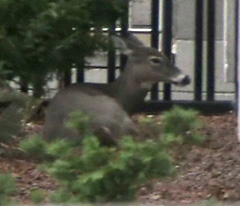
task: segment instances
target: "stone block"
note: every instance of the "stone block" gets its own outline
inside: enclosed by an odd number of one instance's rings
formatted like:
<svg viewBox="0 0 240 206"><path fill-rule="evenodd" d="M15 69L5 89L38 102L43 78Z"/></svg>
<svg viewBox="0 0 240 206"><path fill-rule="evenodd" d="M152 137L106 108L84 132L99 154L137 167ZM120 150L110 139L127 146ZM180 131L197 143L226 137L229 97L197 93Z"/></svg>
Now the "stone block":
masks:
<svg viewBox="0 0 240 206"><path fill-rule="evenodd" d="M191 0L174 0L173 3L173 34L175 39L192 40L194 40L195 36L195 1ZM222 40L223 38L223 0L218 0L214 2L216 2L215 17L216 25L215 23L216 29L215 27L216 33L216 40ZM207 9L206 4L204 0L204 31L204 38L206 41L207 21L207 17L206 13Z"/></svg>
<svg viewBox="0 0 240 206"><path fill-rule="evenodd" d="M189 41L179 40L177 41L176 42L176 56L175 61L177 66L183 70L185 71L185 73L189 74L192 79L192 84L188 86L183 88L173 87L173 90L193 91L194 79L194 41ZM223 52L224 45L223 41L218 41L216 42L215 65L215 78L216 76L215 88L216 92L221 93L233 93L235 90L235 84L233 83L226 83L224 80L224 74L223 65L224 67ZM206 51L203 59L204 64L203 65L203 91L206 91L206 85L207 87L206 80ZM206 42L204 42L203 47L205 52L206 50Z"/></svg>

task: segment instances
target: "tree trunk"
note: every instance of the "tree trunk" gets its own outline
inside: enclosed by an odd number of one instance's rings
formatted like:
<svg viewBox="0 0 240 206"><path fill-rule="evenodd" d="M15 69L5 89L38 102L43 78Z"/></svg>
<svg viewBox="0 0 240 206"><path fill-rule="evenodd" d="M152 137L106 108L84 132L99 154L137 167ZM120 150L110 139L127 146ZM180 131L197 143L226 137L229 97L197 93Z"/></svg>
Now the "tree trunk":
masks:
<svg viewBox="0 0 240 206"><path fill-rule="evenodd" d="M43 88L45 84L45 80L43 76L37 76L34 78L33 87L33 97L38 98L40 98L44 95L45 91L44 93L44 88Z"/></svg>

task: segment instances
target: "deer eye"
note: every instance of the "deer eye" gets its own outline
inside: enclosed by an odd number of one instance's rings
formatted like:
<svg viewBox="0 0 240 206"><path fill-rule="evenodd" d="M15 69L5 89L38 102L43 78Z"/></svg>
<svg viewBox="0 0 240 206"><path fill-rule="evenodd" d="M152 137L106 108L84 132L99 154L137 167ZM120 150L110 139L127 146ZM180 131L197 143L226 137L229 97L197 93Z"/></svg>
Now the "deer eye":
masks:
<svg viewBox="0 0 240 206"><path fill-rule="evenodd" d="M157 57L154 57L150 58L150 61L154 64L158 64L162 63L162 59Z"/></svg>

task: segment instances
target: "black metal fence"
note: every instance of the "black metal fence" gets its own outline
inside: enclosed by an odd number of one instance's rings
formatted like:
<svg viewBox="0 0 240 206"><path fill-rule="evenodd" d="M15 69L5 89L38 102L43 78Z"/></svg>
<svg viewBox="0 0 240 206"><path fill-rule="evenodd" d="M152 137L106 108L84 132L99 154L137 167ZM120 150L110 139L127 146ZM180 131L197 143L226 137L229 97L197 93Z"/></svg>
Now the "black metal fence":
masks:
<svg viewBox="0 0 240 206"><path fill-rule="evenodd" d="M206 113L223 113L234 109L235 106L235 102L229 101L219 101L215 100L215 28L216 24L215 19L215 0L195 0L195 34L194 77L194 97L192 100L180 101L172 100L172 92L170 84L164 84L163 89L163 96L159 97L159 90L158 85L154 85L151 91L150 100L146 102L142 110L146 112L154 112L168 109L175 104L190 108L194 108ZM151 23L151 46L157 48L159 47L159 33L160 35L159 20L160 13L159 6L160 2L163 1L162 36L162 51L170 58L172 58L172 30L173 8L173 0L152 0ZM207 9L206 13L207 17L206 25L207 31L207 59L205 63L207 66L207 83L207 97L204 101L202 97L203 91L203 33L204 23L203 19L204 17L204 2ZM109 51L108 56L108 82L111 82L115 80L116 72L116 59L114 51ZM127 15L122 21L122 28L121 32L124 33L128 28L128 18ZM77 82L84 82L84 71L80 69L77 73ZM126 62L126 57L121 56L120 69L123 69ZM66 73L65 78L65 83L66 85L70 83L70 73ZM111 30L115 29L114 25Z"/></svg>

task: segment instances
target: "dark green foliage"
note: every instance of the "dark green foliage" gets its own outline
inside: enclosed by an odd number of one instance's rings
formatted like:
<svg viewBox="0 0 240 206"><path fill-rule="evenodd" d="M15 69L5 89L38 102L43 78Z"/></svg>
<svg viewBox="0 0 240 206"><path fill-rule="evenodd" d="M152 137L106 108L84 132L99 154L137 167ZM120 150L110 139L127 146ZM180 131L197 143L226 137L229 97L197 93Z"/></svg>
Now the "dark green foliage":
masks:
<svg viewBox="0 0 240 206"><path fill-rule="evenodd" d="M5 109L0 115L0 142L7 142L11 140L12 140L12 138L20 132L22 127L21 122L23 119L23 109L21 105L14 103L13 103Z"/></svg>
<svg viewBox="0 0 240 206"><path fill-rule="evenodd" d="M60 190L54 193L51 199L56 203L63 202L77 202L82 201L91 202L114 201L121 201L134 199L136 192L140 185L154 178L160 178L172 174L173 170L171 157L166 153L160 142L149 141L143 142L136 142L130 137L123 138L119 143L118 148L112 147L105 147L101 146L97 138L93 136L85 136L80 149L79 145L75 145L65 140L59 140L48 144L36 138L30 143L21 143L22 147L27 151L33 152L37 147L42 148L37 152L46 157L47 161L43 168L53 176L58 181L61 186Z"/></svg>
<svg viewBox="0 0 240 206"><path fill-rule="evenodd" d="M16 188L15 183L13 177L9 174L0 174L0 205L5 205L6 203L7 205L8 199L9 201L8 196L14 193L15 191L16 193Z"/></svg>
<svg viewBox="0 0 240 206"><path fill-rule="evenodd" d="M171 133L166 133L164 134L165 133L161 134L161 140L163 145L167 147L173 145L179 145L183 144L183 140L182 136L177 136Z"/></svg>
<svg viewBox="0 0 240 206"><path fill-rule="evenodd" d="M199 133L199 129L203 126L198 116L198 112L194 110L190 109L185 109L175 106L172 110L164 113L163 116L162 126L163 130L163 138L168 138L163 141L169 141L169 143L172 142L196 144L201 143L205 140L205 137Z"/></svg>
<svg viewBox="0 0 240 206"><path fill-rule="evenodd" d="M28 146L22 147L27 151L36 151L39 147L39 153L47 160L42 167L56 179L60 186L59 190L52 194L51 200L56 203L66 202L71 203L82 202L128 201L135 198L136 192L141 185L150 181L156 178L161 178L173 174L172 159L167 151L171 145L177 145L185 143L197 143L203 141L202 136L197 132L201 125L196 112L191 110L186 110L176 107L171 111L164 114L162 123L164 131L160 139L143 141L142 142L136 141L131 137L124 137L118 141L118 147L105 147L101 145L98 139L89 133L89 118L80 113L72 114L68 126L76 128L85 133L82 142L72 142L65 140L56 140L47 144L42 140L37 138L32 140L29 139L30 143L24 143ZM153 121L145 121L148 125L156 127Z"/></svg>
<svg viewBox="0 0 240 206"><path fill-rule="evenodd" d="M0 195L7 195L11 194L16 191L16 189L13 177L9 174L0 174L0 186L1 184L0 191Z"/></svg>
<svg viewBox="0 0 240 206"><path fill-rule="evenodd" d="M43 202L45 199L46 195L44 191L40 189L36 189L36 190L31 191L30 196L29 196L31 201L34 203L38 204Z"/></svg>
<svg viewBox="0 0 240 206"><path fill-rule="evenodd" d="M69 190L65 190L65 188L61 188L57 190L52 193L51 196L50 201L57 204L69 202L72 202L71 199L74 199L73 195Z"/></svg>
<svg viewBox="0 0 240 206"><path fill-rule="evenodd" d="M42 159L46 154L46 150L47 144L42 138L43 137L37 136L33 136L31 137L30 137L21 141L20 144L20 148L24 151L29 155L33 157Z"/></svg>
<svg viewBox="0 0 240 206"><path fill-rule="evenodd" d="M66 126L70 128L76 128L79 132L81 134L88 134L92 133L90 131L90 125L91 121L90 117L87 116L81 112L74 112L69 115L69 121L67 121Z"/></svg>
<svg viewBox="0 0 240 206"><path fill-rule="evenodd" d="M24 94L10 90L9 92L5 92L3 91L5 90L0 88L0 102L6 105L0 113L0 142L4 142L5 143L15 139L14 137L18 135L22 132L22 128L24 127L26 122L33 116L36 111L33 109L36 108L40 105L41 100L37 100Z"/></svg>
<svg viewBox="0 0 240 206"><path fill-rule="evenodd" d="M49 156L53 158L59 158L63 156L65 156L65 157L73 153L71 146L74 144L68 141L64 140L58 140L60 141L53 142L48 144L47 150L46 153L47 153L46 156Z"/></svg>
<svg viewBox="0 0 240 206"><path fill-rule="evenodd" d="M80 156L75 154L64 156L53 161L51 165L48 164L48 170L64 187L63 191L69 191L64 197L58 193L54 193L53 200L56 202L60 202L65 198L69 199L63 201L85 201L90 202L117 201L130 200L134 198L137 190L141 184L153 178L160 178L172 174L173 171L171 158L161 147L158 143L151 141L144 142L142 143L136 142L130 137L126 137L121 140L119 144L119 148L102 147L96 137L90 136L83 140L82 151Z"/></svg>
<svg viewBox="0 0 240 206"><path fill-rule="evenodd" d="M34 0L30 1L26 0L17 1L13 0L2 0L0 3L0 22L1 26L0 31L0 67L1 75L15 76L19 76L26 81L31 82L42 78L44 79L46 74L57 71L64 71L71 68L73 64L77 67L81 67L85 57L93 54L96 49L106 49L106 38L99 32L102 27L112 25L118 18L124 14L127 1L117 0L63 0L59 1L51 0ZM96 32L93 35L90 28L95 28Z"/></svg>
<svg viewBox="0 0 240 206"><path fill-rule="evenodd" d="M19 144L20 149L30 156L34 159L43 160L50 160L60 158L63 156L66 157L71 154L72 156L73 150L74 145L75 147L81 143L73 141L68 141L63 139L56 141L50 142L46 142L41 136L35 135L22 140Z"/></svg>

